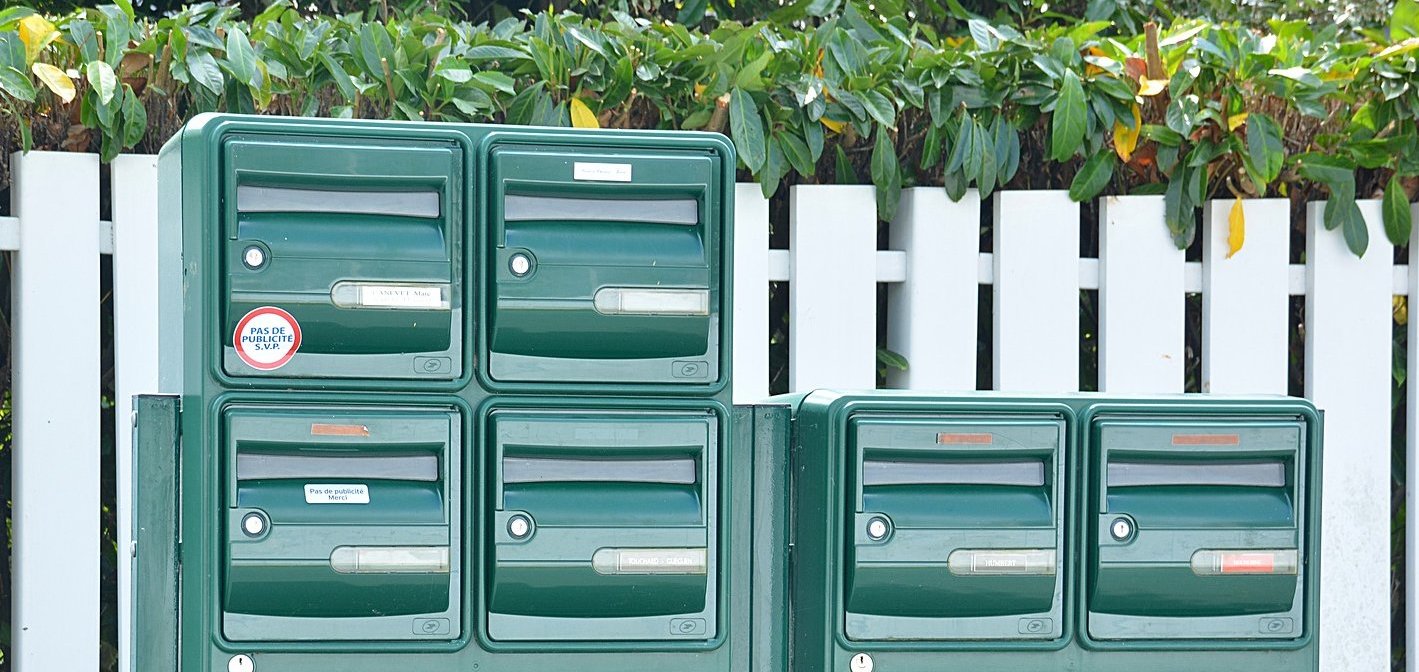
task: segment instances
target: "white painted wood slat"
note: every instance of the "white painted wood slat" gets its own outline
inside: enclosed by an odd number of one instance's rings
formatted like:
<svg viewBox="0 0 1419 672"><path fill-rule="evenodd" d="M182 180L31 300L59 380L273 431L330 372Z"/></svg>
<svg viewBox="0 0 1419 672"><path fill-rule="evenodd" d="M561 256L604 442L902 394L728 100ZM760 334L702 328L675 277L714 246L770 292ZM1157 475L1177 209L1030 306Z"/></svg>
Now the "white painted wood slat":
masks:
<svg viewBox="0 0 1419 672"><path fill-rule="evenodd" d="M100 562L99 293L99 156L64 152L33 152L13 155L12 211L19 221L20 252L16 256L13 279L13 467L13 551L12 656L14 672L44 672L99 669Z"/></svg>
<svg viewBox="0 0 1419 672"><path fill-rule="evenodd" d="M118 621L119 671L126 672L130 669L129 645L131 629L131 565L127 545L132 536L131 521L133 485L132 458L132 400L134 395L158 392L159 333L158 302L157 156L152 155L119 155L111 165L114 258L113 265L116 411L116 490L119 550L118 559Z"/></svg>
<svg viewBox="0 0 1419 672"><path fill-rule="evenodd" d="M758 184L736 184L733 241L734 247L732 373L733 401L738 404L752 403L769 396L769 291L768 287L769 227L769 201L764 198Z"/></svg>
<svg viewBox="0 0 1419 672"><path fill-rule="evenodd" d="M1100 294L1099 391L1117 394L1183 392L1185 312L1184 277L1185 253L1175 245L1164 223L1164 199L1160 196L1112 196L1101 199L1099 279Z"/></svg>
<svg viewBox="0 0 1419 672"><path fill-rule="evenodd" d="M793 264L790 285L790 391L804 391L818 388L869 389L876 387L876 240L877 220L874 190L871 186L801 185L790 188L791 219L790 233Z"/></svg>
<svg viewBox="0 0 1419 672"><path fill-rule="evenodd" d="M1287 393L1288 341L1288 265L1290 238L1290 205L1286 199L1249 199L1243 201L1246 226L1244 246L1228 259L1228 216L1234 201L1210 201L1204 206L1203 241L1202 349L1202 391L1218 393Z"/></svg>
<svg viewBox="0 0 1419 672"><path fill-rule="evenodd" d="M1059 392L1078 390L1079 377L1079 250L1080 230L1079 207L1062 191L997 192L994 208L994 389L1006 391Z"/></svg>
<svg viewBox="0 0 1419 672"><path fill-rule="evenodd" d="M960 202L952 202L939 186L906 189L891 229L891 249L906 251L906 280L888 288L888 348L906 357L909 366L907 370L888 369L889 386L903 389L974 390L976 385L976 357L978 333L978 283L976 263L980 242L980 204L978 192L970 189Z"/></svg>
<svg viewBox="0 0 1419 672"><path fill-rule="evenodd" d="M1378 200L1360 202L1370 233L1369 249L1362 259L1352 255L1339 231L1325 231L1321 222L1325 203L1311 203L1307 209L1308 289L1306 305L1306 394L1325 414L1322 520L1322 578L1320 616L1320 655L1322 672L1382 672L1389 669L1390 393L1392 354L1391 317L1392 249L1383 231Z"/></svg>

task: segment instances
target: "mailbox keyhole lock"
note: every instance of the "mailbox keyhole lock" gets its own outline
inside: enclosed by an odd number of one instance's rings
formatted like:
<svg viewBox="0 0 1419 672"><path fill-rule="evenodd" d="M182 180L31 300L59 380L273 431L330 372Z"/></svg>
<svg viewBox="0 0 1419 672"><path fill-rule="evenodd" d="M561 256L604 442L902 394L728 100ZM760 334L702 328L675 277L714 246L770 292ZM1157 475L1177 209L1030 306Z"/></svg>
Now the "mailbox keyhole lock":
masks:
<svg viewBox="0 0 1419 672"><path fill-rule="evenodd" d="M857 653L849 660L849 668L850 672L872 672L874 668L874 662L871 656L866 653Z"/></svg>
<svg viewBox="0 0 1419 672"><path fill-rule="evenodd" d="M1127 517L1118 517L1111 523L1109 528L1110 534L1116 541L1123 542L1130 541L1133 537L1136 531L1136 527L1133 521Z"/></svg>
<svg viewBox="0 0 1419 672"><path fill-rule="evenodd" d="M258 245L250 245L242 251L242 259L243 265L250 270L259 270L266 265L268 256L266 250L262 247Z"/></svg>
<svg viewBox="0 0 1419 672"><path fill-rule="evenodd" d="M528 516L521 514L517 514L509 518L507 528L509 535L515 540L521 541L527 539L532 532L533 528L532 520Z"/></svg>
<svg viewBox="0 0 1419 672"><path fill-rule="evenodd" d="M253 659L249 656L244 654L238 654L230 659L227 666L228 672L254 672L255 668Z"/></svg>
<svg viewBox="0 0 1419 672"><path fill-rule="evenodd" d="M509 259L509 271L516 277L520 278L525 277L531 272L533 264L532 258L527 253L521 252L516 252Z"/></svg>
<svg viewBox="0 0 1419 672"><path fill-rule="evenodd" d="M258 512L251 512L242 517L241 524L241 528L244 534L253 538L259 537L265 534L269 525L268 521L264 515Z"/></svg>
<svg viewBox="0 0 1419 672"><path fill-rule="evenodd" d="M883 541L891 533L891 527L890 523L885 517L879 516L875 516L868 520L866 527L866 533L869 539L873 541Z"/></svg>

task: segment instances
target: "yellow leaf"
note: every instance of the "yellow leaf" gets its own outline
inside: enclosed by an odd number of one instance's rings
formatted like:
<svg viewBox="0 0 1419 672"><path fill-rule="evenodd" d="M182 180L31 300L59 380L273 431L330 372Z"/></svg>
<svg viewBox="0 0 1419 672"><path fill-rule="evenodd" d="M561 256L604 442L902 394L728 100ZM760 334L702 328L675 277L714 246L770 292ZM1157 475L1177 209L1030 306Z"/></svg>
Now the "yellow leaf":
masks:
<svg viewBox="0 0 1419 672"><path fill-rule="evenodd" d="M1114 148L1120 159L1125 163L1129 162L1132 154L1136 148L1142 126L1140 108L1136 104L1132 106L1133 127L1129 128L1116 120L1113 129Z"/></svg>
<svg viewBox="0 0 1419 672"><path fill-rule="evenodd" d="M1145 97L1155 96L1164 91L1167 85L1167 80L1163 79L1150 79L1146 76L1139 76L1139 85L1140 83L1139 95Z"/></svg>
<svg viewBox="0 0 1419 672"><path fill-rule="evenodd" d="M26 58L26 63L33 63L44 48L58 37L59 33L53 24L39 15L33 14L26 17L19 22L18 33L25 46Z"/></svg>
<svg viewBox="0 0 1419 672"><path fill-rule="evenodd" d="M75 85L71 78L61 69L53 65L47 63L35 62L31 68L32 72L56 95L65 103L69 103L74 99L76 94Z"/></svg>
<svg viewBox="0 0 1419 672"><path fill-rule="evenodd" d="M694 84L694 95L696 99L700 99L706 89L706 85L702 84Z"/></svg>
<svg viewBox="0 0 1419 672"><path fill-rule="evenodd" d="M1226 258L1230 258L1243 248L1245 237L1245 219L1243 203L1241 198L1237 196L1229 215L1229 228L1228 239L1229 251Z"/></svg>
<svg viewBox="0 0 1419 672"><path fill-rule="evenodd" d="M570 104L570 114L573 127L581 128L599 128L599 123L596 116L584 102L578 98L572 97Z"/></svg>
<svg viewBox="0 0 1419 672"><path fill-rule="evenodd" d="M845 122L836 121L823 116L820 120L824 126L835 133L841 133L845 126Z"/></svg>
<svg viewBox="0 0 1419 672"><path fill-rule="evenodd" d="M1392 299L1392 311L1394 320L1398 325L1403 326L1407 325L1408 317L1407 296L1394 296Z"/></svg>
<svg viewBox="0 0 1419 672"><path fill-rule="evenodd" d="M1246 123L1249 113L1244 112L1228 117L1227 121L1228 131L1234 131L1239 127Z"/></svg>

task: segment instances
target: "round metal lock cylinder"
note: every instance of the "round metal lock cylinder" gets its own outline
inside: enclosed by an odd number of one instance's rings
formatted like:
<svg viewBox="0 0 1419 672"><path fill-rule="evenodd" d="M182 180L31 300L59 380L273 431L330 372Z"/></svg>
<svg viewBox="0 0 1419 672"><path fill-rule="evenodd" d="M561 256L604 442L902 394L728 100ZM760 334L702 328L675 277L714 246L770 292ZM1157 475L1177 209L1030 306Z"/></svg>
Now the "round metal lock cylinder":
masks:
<svg viewBox="0 0 1419 672"><path fill-rule="evenodd" d="M230 659L227 666L228 672L254 672L255 668L253 659L249 656L244 654L238 654Z"/></svg>
<svg viewBox="0 0 1419 672"><path fill-rule="evenodd" d="M866 528L867 537L874 541L880 541L886 538L891 530L887 520L881 517L873 517L868 522Z"/></svg>
<svg viewBox="0 0 1419 672"><path fill-rule="evenodd" d="M267 530L267 519L261 514L256 512L252 512L247 514L242 518L241 527L244 533L251 537L257 537L262 535Z"/></svg>
<svg viewBox="0 0 1419 672"><path fill-rule="evenodd" d="M1118 541L1125 541L1131 538L1134 533L1134 526L1131 520L1122 517L1114 520L1110 526L1110 533L1113 538Z"/></svg>
<svg viewBox="0 0 1419 672"><path fill-rule="evenodd" d="M253 245L248 247L243 251L242 256L243 263L248 269L255 270L262 268L266 262L266 253L261 247Z"/></svg>
<svg viewBox="0 0 1419 672"><path fill-rule="evenodd" d="M850 672L872 672L874 668L874 663L872 657L866 653L858 653L851 658L849 662L849 668Z"/></svg>
<svg viewBox="0 0 1419 672"><path fill-rule="evenodd" d="M531 520L527 516L521 515L514 515L509 519L507 528L510 536L515 539L520 540L527 538L530 535L532 526Z"/></svg>
<svg viewBox="0 0 1419 672"><path fill-rule="evenodd" d="M518 253L511 256L509 263L510 270L515 276L520 277L526 276L531 271L531 258L527 255L522 253Z"/></svg>

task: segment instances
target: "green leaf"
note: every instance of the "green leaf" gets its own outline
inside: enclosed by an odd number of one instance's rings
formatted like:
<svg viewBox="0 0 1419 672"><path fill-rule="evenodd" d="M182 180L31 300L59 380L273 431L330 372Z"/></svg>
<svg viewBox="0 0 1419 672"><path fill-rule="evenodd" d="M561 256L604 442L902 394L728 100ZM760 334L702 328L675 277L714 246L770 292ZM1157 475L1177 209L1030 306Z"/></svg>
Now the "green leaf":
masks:
<svg viewBox="0 0 1419 672"><path fill-rule="evenodd" d="M975 174L976 183L982 199L988 198L995 188L999 169L994 139L991 132L983 126L977 126L977 134L973 148L978 150L979 157Z"/></svg>
<svg viewBox="0 0 1419 672"><path fill-rule="evenodd" d="M1353 199L1346 203L1338 204L1333 201L1327 204L1327 210L1338 205L1337 210L1344 212L1341 224L1342 231L1347 245L1351 252L1358 257L1363 257L1368 248L1369 240L1368 226L1357 204Z"/></svg>
<svg viewBox="0 0 1419 672"><path fill-rule="evenodd" d="M908 367L908 360L903 356L891 350L883 348L878 348L876 352L877 362L884 367L905 371Z"/></svg>
<svg viewBox="0 0 1419 672"><path fill-rule="evenodd" d="M113 69L106 61L92 61L85 65L86 77L98 97L99 102L104 105L108 104L118 92L118 81Z"/></svg>
<svg viewBox="0 0 1419 672"><path fill-rule="evenodd" d="M896 127L895 118L896 114L894 105L886 96L875 90L870 90L863 93L862 100L869 116L885 127L892 128Z"/></svg>
<svg viewBox="0 0 1419 672"><path fill-rule="evenodd" d="M945 169L946 173L953 173L962 170L972 152L972 145L976 137L976 125L972 116L963 110L961 114L961 123L956 136L955 143Z"/></svg>
<svg viewBox="0 0 1419 672"><path fill-rule="evenodd" d="M767 147L767 151L763 167L759 174L759 180L761 188L761 192L765 198L771 198L778 188L783 178L787 173L789 168L780 144L776 142L770 142Z"/></svg>
<svg viewBox="0 0 1419 672"><path fill-rule="evenodd" d="M731 131L734 143L741 159L751 172L760 172L766 160L766 150L764 130L761 117L754 102L748 93L736 87L732 92L729 111Z"/></svg>
<svg viewBox="0 0 1419 672"><path fill-rule="evenodd" d="M343 100L347 102L352 102L356 99L358 92L347 72L331 54L323 52L320 56L321 61L325 66L337 88Z"/></svg>
<svg viewBox="0 0 1419 672"><path fill-rule="evenodd" d="M963 172L959 171L945 173L943 180L944 182L943 186L949 198L954 202L959 202L964 196L968 189L968 179Z"/></svg>
<svg viewBox="0 0 1419 672"><path fill-rule="evenodd" d="M1069 188L1069 197L1076 202L1080 202L1094 198L1107 186L1113 174L1115 163L1115 155L1108 151L1101 151L1094 154L1084 163L1076 174Z"/></svg>
<svg viewBox="0 0 1419 672"><path fill-rule="evenodd" d="M19 100L27 102L34 102L36 91L28 74L9 66L0 66L0 90Z"/></svg>
<svg viewBox="0 0 1419 672"><path fill-rule="evenodd" d="M247 37L239 28L233 27L227 32L226 51L226 59L233 75L238 81L259 89L262 83L262 79L256 64L256 57Z"/></svg>
<svg viewBox="0 0 1419 672"><path fill-rule="evenodd" d="M1389 25L1390 33L1390 38L1394 43L1409 38L1419 37L1419 0L1397 0L1394 7Z"/></svg>
<svg viewBox="0 0 1419 672"><path fill-rule="evenodd" d="M1256 186L1260 189L1277 179L1284 164L1285 154L1281 129L1270 116L1260 113L1251 113L1248 118L1246 126L1248 157L1258 173L1257 177L1264 183Z"/></svg>
<svg viewBox="0 0 1419 672"><path fill-rule="evenodd" d="M838 185L853 185L860 184L860 181L854 170L852 165L841 145L835 145L835 180Z"/></svg>
<svg viewBox="0 0 1419 672"><path fill-rule="evenodd" d="M814 166L809 148L803 140L789 132L781 132L774 135L776 141L780 143L783 152L789 163L801 176L808 177L812 176L814 172Z"/></svg>
<svg viewBox="0 0 1419 672"><path fill-rule="evenodd" d="M899 162L895 148L886 126L878 126L876 133L876 140L871 159L871 170L873 182L876 187L876 195L879 219L889 221L893 218L900 198L901 182Z"/></svg>
<svg viewBox="0 0 1419 672"><path fill-rule="evenodd" d="M1395 245L1403 245L1409 242L1412 228L1412 209L1398 174L1391 177L1384 194L1382 205L1384 227L1388 240Z"/></svg>
<svg viewBox="0 0 1419 672"><path fill-rule="evenodd" d="M687 26L693 26L703 21L709 4L708 0L685 0L676 18L677 23Z"/></svg>
<svg viewBox="0 0 1419 672"><path fill-rule="evenodd" d="M475 73L472 77L474 80L494 89L510 95L515 94L515 80L511 77L501 72L493 71L482 71Z"/></svg>
<svg viewBox="0 0 1419 672"><path fill-rule="evenodd" d="M85 62L99 59L99 51L97 35L91 23L87 20L79 19L70 22L66 27L70 36L70 41L79 47L81 60Z"/></svg>
<svg viewBox="0 0 1419 672"><path fill-rule="evenodd" d="M210 53L202 50L195 53L190 53L187 62L187 67L192 77L200 84L214 94L219 95L223 92L224 84L224 78L215 60Z"/></svg>
<svg viewBox="0 0 1419 672"><path fill-rule="evenodd" d="M124 90L122 108L123 124L122 145L126 148L131 148L141 141L145 133L147 125L147 119L146 110L129 84L123 84Z"/></svg>
<svg viewBox="0 0 1419 672"><path fill-rule="evenodd" d="M1085 131L1085 99L1081 81L1072 70L1067 70L1063 79L1051 125L1051 157L1058 161L1066 161L1076 153L1082 144Z"/></svg>

